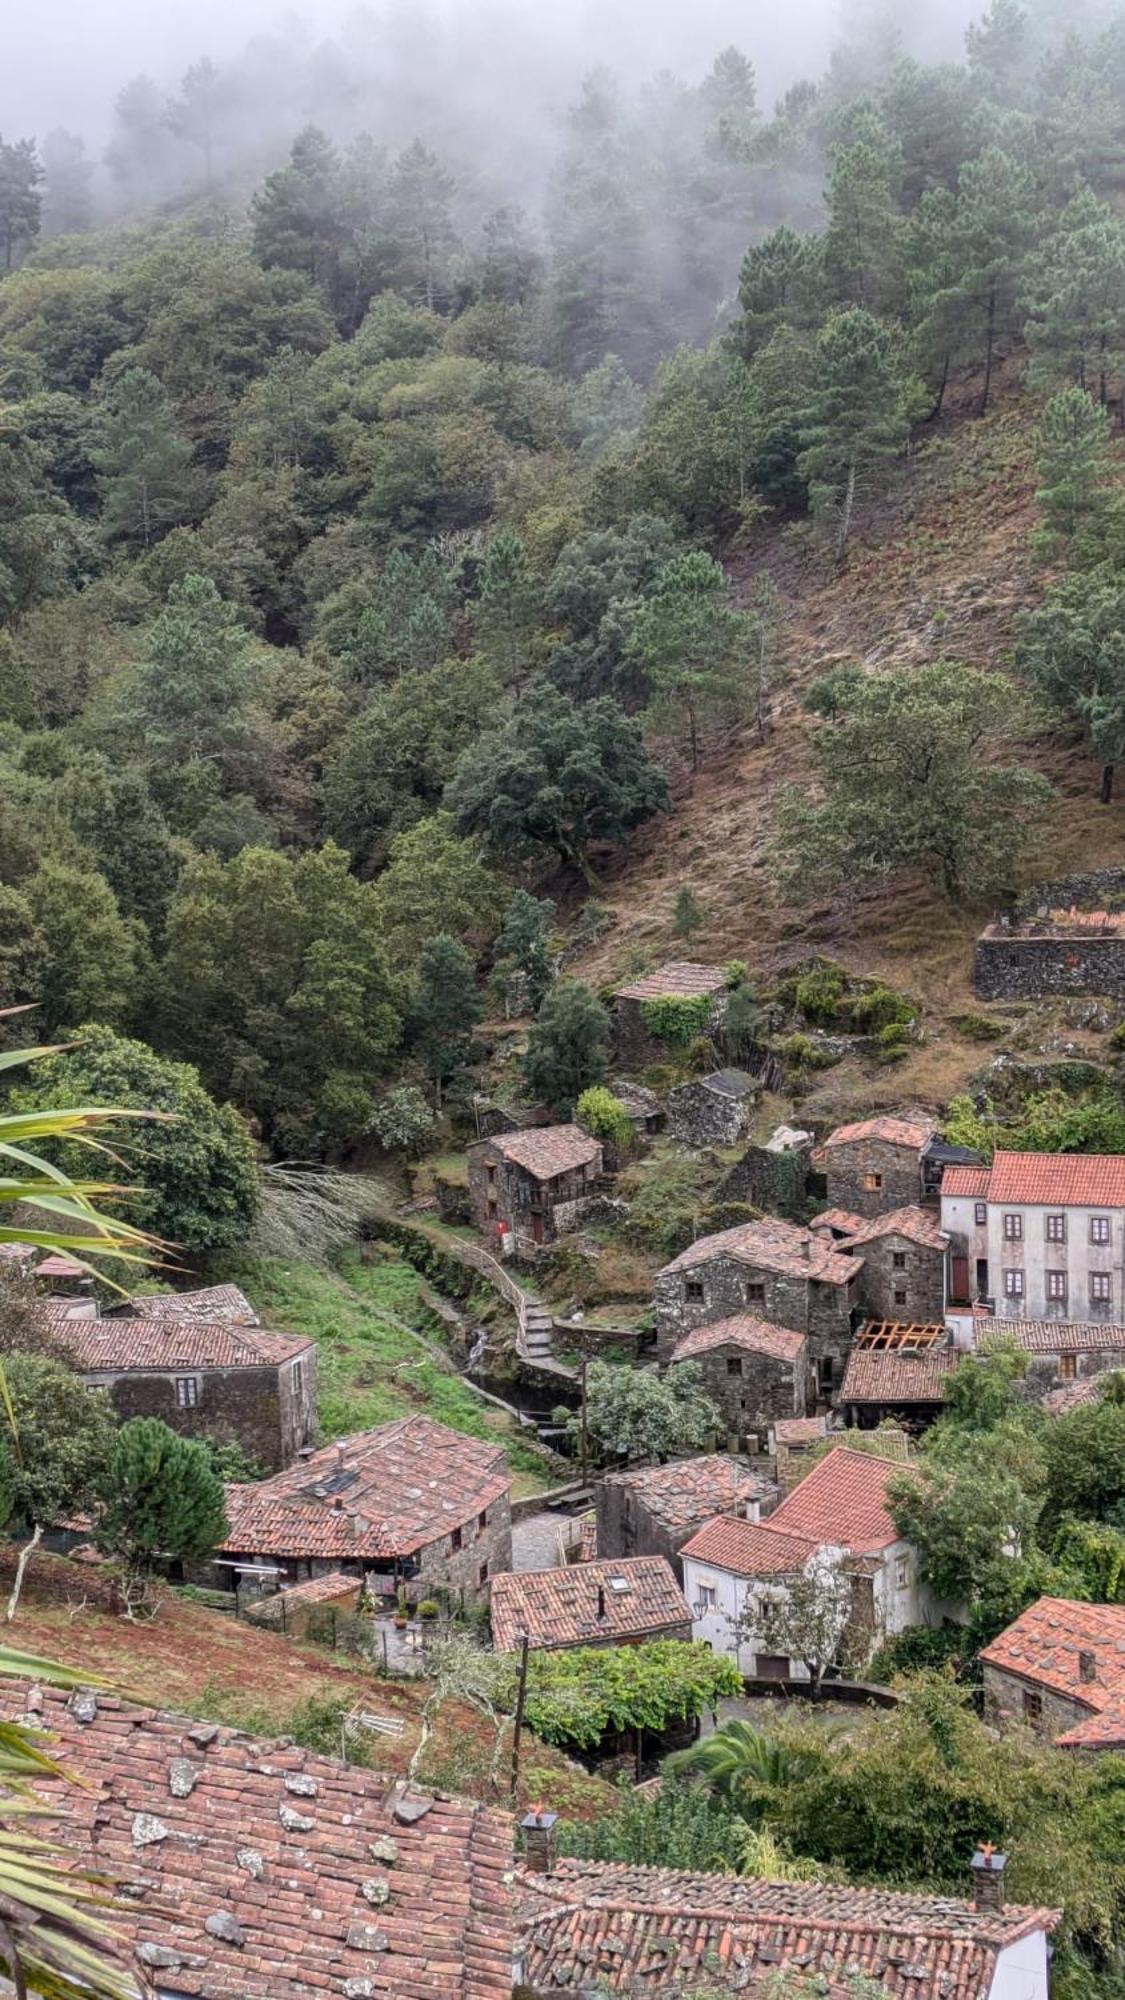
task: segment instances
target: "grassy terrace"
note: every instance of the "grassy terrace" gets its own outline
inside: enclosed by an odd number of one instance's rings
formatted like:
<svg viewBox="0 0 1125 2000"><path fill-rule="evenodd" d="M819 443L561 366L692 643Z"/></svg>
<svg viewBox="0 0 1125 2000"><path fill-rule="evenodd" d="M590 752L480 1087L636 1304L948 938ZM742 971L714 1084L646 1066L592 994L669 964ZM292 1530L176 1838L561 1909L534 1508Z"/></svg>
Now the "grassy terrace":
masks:
<svg viewBox="0 0 1125 2000"><path fill-rule="evenodd" d="M317 1341L319 1356L319 1410L322 1434L327 1440L419 1410L466 1434L495 1439L504 1445L513 1471L515 1496L535 1492L551 1482L549 1462L502 1411L483 1401L458 1372L442 1323L425 1305L422 1279L410 1265L390 1251L366 1261L356 1252L348 1252L330 1269L309 1262L264 1258L229 1261L223 1274L241 1285L254 1302L266 1327L306 1335Z"/></svg>

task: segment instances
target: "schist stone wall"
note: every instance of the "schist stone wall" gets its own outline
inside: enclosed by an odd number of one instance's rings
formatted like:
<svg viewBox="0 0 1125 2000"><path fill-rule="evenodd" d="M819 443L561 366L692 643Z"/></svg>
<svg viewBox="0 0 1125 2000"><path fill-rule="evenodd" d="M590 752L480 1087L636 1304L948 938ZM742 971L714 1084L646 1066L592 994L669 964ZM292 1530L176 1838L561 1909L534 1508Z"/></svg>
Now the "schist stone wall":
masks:
<svg viewBox="0 0 1125 2000"><path fill-rule="evenodd" d="M658 1357L665 1365L676 1342L688 1330L746 1312L806 1334L813 1360L829 1354L840 1355L850 1346L853 1310L858 1304L858 1278L847 1286L828 1285L721 1255L686 1270L659 1274L654 1288Z"/></svg>
<svg viewBox="0 0 1125 2000"><path fill-rule="evenodd" d="M1028 1399L1036 1401L1071 1381L1088 1379L1104 1372L1125 1368L1125 1329L1123 1329L1120 1349L1070 1353L1066 1357L1068 1364L1073 1364L1071 1372L1063 1374L1063 1355L1038 1352L1028 1354L1026 1371L1021 1380L1020 1389Z"/></svg>
<svg viewBox="0 0 1125 2000"><path fill-rule="evenodd" d="M667 1128L673 1137L688 1144L703 1145L735 1145L748 1133L753 1119L755 1093L751 1090L739 1097L707 1088L703 1081L697 1080L672 1089L667 1100Z"/></svg>
<svg viewBox="0 0 1125 2000"><path fill-rule="evenodd" d="M1032 1000L1047 996L1091 994L1125 1000L1125 934L1107 933L1069 934L1047 931L1031 936L1000 926L991 926L978 938L974 951L973 981L975 994L983 1000Z"/></svg>
<svg viewBox="0 0 1125 2000"><path fill-rule="evenodd" d="M463 1596L466 1603L487 1599L490 1581L498 1572L512 1569L512 1540L510 1495L505 1494L488 1506L482 1524L479 1516L456 1532L428 1545L420 1553L418 1586L408 1586L408 1595L416 1601L426 1596L427 1587L438 1587L457 1597Z"/></svg>
<svg viewBox="0 0 1125 2000"><path fill-rule="evenodd" d="M238 1443L261 1473L272 1473L292 1463L300 1449L313 1439L316 1421L316 1352L311 1348L297 1360L275 1366L198 1369L179 1368L165 1373L149 1370L85 1373L83 1380L107 1390L122 1421L140 1417L157 1417L182 1436ZM196 1403L183 1406L176 1385L188 1379L195 1384Z"/></svg>
<svg viewBox="0 0 1125 2000"><path fill-rule="evenodd" d="M864 1267L861 1283L862 1302L872 1318L930 1323L942 1321L944 1312L944 1251L922 1246L903 1236L889 1234L862 1244Z"/></svg>
<svg viewBox="0 0 1125 2000"><path fill-rule="evenodd" d="M694 1364L701 1370L708 1393L722 1412L729 1435L739 1436L763 1425L767 1419L800 1417L806 1414L807 1368L807 1348L790 1360L749 1350L738 1344L732 1343L694 1357Z"/></svg>
<svg viewBox="0 0 1125 2000"><path fill-rule="evenodd" d="M823 1155L828 1205L868 1218L917 1203L920 1197L920 1151L875 1138L868 1138L834 1144Z"/></svg>
<svg viewBox="0 0 1125 2000"><path fill-rule="evenodd" d="M987 1663L983 1667L983 1683L985 1715L994 1725L1006 1722L1020 1722L1032 1727L1049 1742L1089 1718L1091 1711L1076 1701L1045 1689L1028 1690L1039 1697L1040 1713L1036 1715L1025 1710L1024 1702L1025 1684L1017 1677Z"/></svg>
<svg viewBox="0 0 1125 2000"><path fill-rule="evenodd" d="M812 1145L811 1138L807 1146L789 1151L771 1151L767 1147L751 1144L716 1188L714 1199L718 1203L741 1201L753 1207L796 1220L804 1216L818 1188L824 1196L820 1178L812 1174L809 1159Z"/></svg>

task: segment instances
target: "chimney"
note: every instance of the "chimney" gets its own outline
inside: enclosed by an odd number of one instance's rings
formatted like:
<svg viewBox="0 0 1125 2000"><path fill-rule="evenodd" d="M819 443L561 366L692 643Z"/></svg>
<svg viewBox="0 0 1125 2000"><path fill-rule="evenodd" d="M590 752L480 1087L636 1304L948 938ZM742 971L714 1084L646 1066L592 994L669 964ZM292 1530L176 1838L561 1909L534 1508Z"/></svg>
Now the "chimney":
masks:
<svg viewBox="0 0 1125 2000"><path fill-rule="evenodd" d="M336 1466L339 1471L345 1469L346 1459L345 1448L343 1442L337 1442L336 1447Z"/></svg>
<svg viewBox="0 0 1125 2000"><path fill-rule="evenodd" d="M1078 1656L1079 1678L1082 1683L1093 1683L1097 1678L1097 1661L1095 1652L1090 1649L1080 1649Z"/></svg>
<svg viewBox="0 0 1125 2000"><path fill-rule="evenodd" d="M998 1850L990 1843L982 1843L972 1857L971 1866L973 1877L973 1898L976 1909L983 1912L1000 1912L1003 1908L1003 1874L1006 1864L1006 1855Z"/></svg>
<svg viewBox="0 0 1125 2000"><path fill-rule="evenodd" d="M552 1873L555 1855L554 1831L558 1818L557 1814L537 1806L532 1808L519 1823L525 1836L525 1864L529 1872L548 1874Z"/></svg>
<svg viewBox="0 0 1125 2000"><path fill-rule="evenodd" d="M606 1613L606 1598L604 1585L599 1584L598 1589L597 1616L599 1620L604 1620Z"/></svg>

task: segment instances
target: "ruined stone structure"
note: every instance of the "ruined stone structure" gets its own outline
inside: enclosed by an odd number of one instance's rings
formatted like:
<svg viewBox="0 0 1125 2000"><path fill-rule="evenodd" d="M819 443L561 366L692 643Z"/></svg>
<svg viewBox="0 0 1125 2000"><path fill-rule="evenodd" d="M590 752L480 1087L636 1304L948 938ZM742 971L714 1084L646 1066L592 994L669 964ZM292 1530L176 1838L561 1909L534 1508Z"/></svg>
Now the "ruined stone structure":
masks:
<svg viewBox="0 0 1125 2000"><path fill-rule="evenodd" d="M1109 868L1037 885L980 935L974 950L973 989L983 1000L1032 1000L1046 997L1089 994L1125 1000L1125 868Z"/></svg>
<svg viewBox="0 0 1125 2000"><path fill-rule="evenodd" d="M755 1079L746 1072L738 1069L723 1069L693 1080L672 1090L667 1101L668 1130L674 1138L691 1145L735 1145L749 1133L758 1089Z"/></svg>
<svg viewBox="0 0 1125 2000"><path fill-rule="evenodd" d="M744 1314L690 1330L675 1344L670 1357L672 1364L691 1360L701 1371L709 1394L723 1414L730 1438L741 1441L750 1430L765 1434L772 1419L804 1416L810 1389L807 1339L802 1333Z"/></svg>
<svg viewBox="0 0 1125 2000"><path fill-rule="evenodd" d="M867 1219L918 1203L922 1189L922 1155L934 1132L933 1120L922 1117L879 1116L839 1127L831 1132L812 1156L812 1164L825 1175L828 1205Z"/></svg>
<svg viewBox="0 0 1125 2000"><path fill-rule="evenodd" d="M518 1254L530 1255L575 1229L603 1171L602 1145L573 1123L497 1135L468 1148L469 1197L476 1226L494 1245L508 1237L508 1246Z"/></svg>
<svg viewBox="0 0 1125 2000"><path fill-rule="evenodd" d="M780 1125L764 1146L751 1143L715 1190L716 1202L737 1201L797 1220L805 1214L807 1201L824 1191L823 1178L812 1170L813 1134L792 1127Z"/></svg>
<svg viewBox="0 0 1125 2000"><path fill-rule="evenodd" d="M727 985L725 969L688 962L670 962L652 973L619 987L613 995L613 1044L616 1061L624 1068L642 1069L668 1060L669 1046L652 1029L645 1017L646 1002L711 999L711 1007L705 1011L704 1028L714 1026L722 1015Z"/></svg>
<svg viewBox="0 0 1125 2000"><path fill-rule="evenodd" d="M745 1313L805 1336L819 1394L827 1396L840 1377L860 1309L863 1257L845 1254L813 1232L770 1217L700 1239L656 1275L655 1314L659 1360L666 1365L680 1339L691 1330Z"/></svg>

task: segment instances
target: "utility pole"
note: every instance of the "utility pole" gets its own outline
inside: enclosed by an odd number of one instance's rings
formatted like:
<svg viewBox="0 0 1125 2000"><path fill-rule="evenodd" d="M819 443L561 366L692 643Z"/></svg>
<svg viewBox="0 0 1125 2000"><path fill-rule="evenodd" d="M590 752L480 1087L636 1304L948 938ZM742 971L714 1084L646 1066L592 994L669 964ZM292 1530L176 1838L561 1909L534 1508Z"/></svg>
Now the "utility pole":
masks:
<svg viewBox="0 0 1125 2000"><path fill-rule="evenodd" d="M522 1730L525 1704L529 1651L529 1635L525 1630L521 1639L521 1651L514 1728L510 1788L510 1795L514 1799L518 1784Z"/></svg>
<svg viewBox="0 0 1125 2000"><path fill-rule="evenodd" d="M588 1355L584 1345L582 1354L581 1369L580 1453L581 1478L584 1486L588 1477L588 1404L587 1389Z"/></svg>

